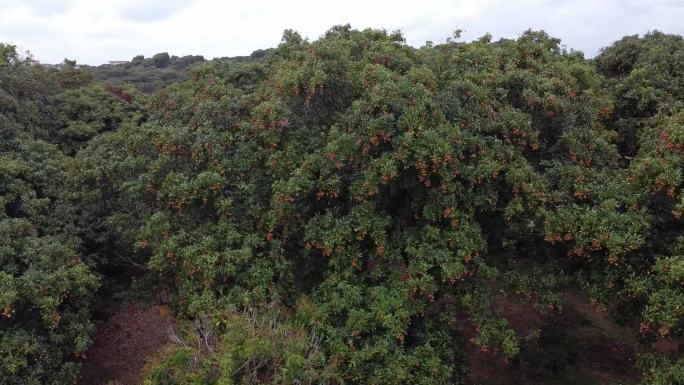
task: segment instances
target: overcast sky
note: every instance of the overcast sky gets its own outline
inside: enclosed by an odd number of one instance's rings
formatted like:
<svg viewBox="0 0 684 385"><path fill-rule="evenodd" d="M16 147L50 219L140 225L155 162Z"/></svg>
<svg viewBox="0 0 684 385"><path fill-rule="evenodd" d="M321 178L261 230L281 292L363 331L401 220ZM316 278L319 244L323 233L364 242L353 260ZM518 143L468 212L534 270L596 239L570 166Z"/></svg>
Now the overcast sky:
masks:
<svg viewBox="0 0 684 385"><path fill-rule="evenodd" d="M0 0L0 42L12 43L32 52L35 58L47 63L56 63L68 58L87 64L100 64L110 60L128 60L139 53L148 56L164 51L177 55L200 54L208 58L251 54L255 49L277 46L284 29L294 29L313 41L333 25L350 23L354 28L383 28L389 31L401 29L409 45L420 46L426 41L443 42L457 28L464 29L463 40L468 41L488 33L496 37L515 37L528 28L545 30L553 36L560 38L566 47L584 51L588 57L595 55L598 50L625 35L640 34L656 29L669 33L684 34L684 0L414 0L410 1L342 0L328 2L320 0L250 0L246 1L178 0L153 1L138 0Z"/></svg>

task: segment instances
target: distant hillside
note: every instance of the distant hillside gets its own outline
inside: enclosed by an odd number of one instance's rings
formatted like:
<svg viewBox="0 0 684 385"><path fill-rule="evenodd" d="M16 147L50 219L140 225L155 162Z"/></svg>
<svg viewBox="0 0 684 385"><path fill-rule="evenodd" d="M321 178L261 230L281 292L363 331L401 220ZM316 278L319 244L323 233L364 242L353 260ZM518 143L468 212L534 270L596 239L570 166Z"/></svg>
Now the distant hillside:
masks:
<svg viewBox="0 0 684 385"><path fill-rule="evenodd" d="M194 64L208 61L201 55L188 55L180 57L163 52L146 58L142 55L136 56L129 61L111 61L107 64L96 66L85 65L80 67L86 68L93 73L95 80L105 83L120 85L128 83L132 84L145 93L150 93L176 82L187 80L190 67ZM248 56L226 57L216 58L211 61L246 61L255 60L266 55L269 50L258 50Z"/></svg>
<svg viewBox="0 0 684 385"><path fill-rule="evenodd" d="M175 56L170 56L167 52L155 54L153 57L146 58L142 55L136 56L129 61L121 63L115 62L98 66L83 66L91 71L97 81L119 85L127 83L133 84L143 92L152 92L172 83L186 80L189 67L195 63L207 61L202 55L189 55L181 57Z"/></svg>

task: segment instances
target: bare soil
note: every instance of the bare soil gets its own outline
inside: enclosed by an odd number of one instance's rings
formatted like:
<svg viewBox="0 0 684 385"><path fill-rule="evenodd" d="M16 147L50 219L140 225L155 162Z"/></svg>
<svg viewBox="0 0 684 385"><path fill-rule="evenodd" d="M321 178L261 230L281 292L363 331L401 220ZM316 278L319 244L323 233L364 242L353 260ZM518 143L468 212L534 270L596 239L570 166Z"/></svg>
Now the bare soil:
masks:
<svg viewBox="0 0 684 385"><path fill-rule="evenodd" d="M531 368L529 362L520 362L516 364L508 362L496 351L491 350L483 352L473 346L469 347L472 383L484 385L507 385L513 383L522 385L545 384L551 385L610 384L621 381L628 383L637 383L640 376L634 367L640 348L632 330L615 323L606 310L592 303L587 297L575 292L566 292L564 308L559 314L543 315L533 306L514 295L506 296L495 301L512 328L522 339L550 324L566 333L571 340L576 342L576 351L578 355L578 362L558 373Z"/></svg>
<svg viewBox="0 0 684 385"><path fill-rule="evenodd" d="M151 357L169 343L169 330L176 323L173 317L167 314L165 307L156 306L148 308L142 308L130 303L113 307L100 321L96 321L96 333L93 344L88 351L82 365L80 381L77 385L101 385L108 384L137 385L142 384L142 373L145 365Z"/></svg>

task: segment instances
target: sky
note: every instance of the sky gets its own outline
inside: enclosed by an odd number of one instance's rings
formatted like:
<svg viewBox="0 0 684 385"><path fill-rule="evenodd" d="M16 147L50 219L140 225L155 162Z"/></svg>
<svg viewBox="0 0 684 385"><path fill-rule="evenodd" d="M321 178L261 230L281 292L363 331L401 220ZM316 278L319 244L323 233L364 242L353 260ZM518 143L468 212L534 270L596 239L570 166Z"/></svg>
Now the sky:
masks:
<svg viewBox="0 0 684 385"><path fill-rule="evenodd" d="M254 0L244 1L192 0L171 0L159 1L136 0L0 0L0 42L15 44L44 63L58 63L67 58L83 64L101 64L111 60L129 60L140 53L148 57L159 52L168 52L173 55L199 54L208 58L228 56L248 55L255 50L277 46L285 29L293 29L314 41L332 26L349 23L355 28L383 28L389 31L401 30L408 44L421 47L426 41L443 42L457 29L464 29L461 40L470 41L490 32L496 38L515 38L528 29L543 30L560 39L567 48L583 51L587 57L592 57L602 48L626 35L642 34L655 29L668 33L684 34L684 0L374 0L347 0L330 2L321 0Z"/></svg>

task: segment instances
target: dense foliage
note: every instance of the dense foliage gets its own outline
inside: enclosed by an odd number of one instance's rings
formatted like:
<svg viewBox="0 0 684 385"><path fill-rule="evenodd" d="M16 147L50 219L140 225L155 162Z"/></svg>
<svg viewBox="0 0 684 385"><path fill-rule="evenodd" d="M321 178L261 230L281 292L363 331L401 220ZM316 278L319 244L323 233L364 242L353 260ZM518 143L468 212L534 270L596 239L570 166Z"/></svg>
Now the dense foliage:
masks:
<svg viewBox="0 0 684 385"><path fill-rule="evenodd" d="M337 26L313 43L287 30L279 47L237 60L207 62L159 54L148 60L138 56L123 69L145 68L160 77L168 67L182 67L189 77L146 97L132 85L103 85L70 63L46 71L19 57L11 46L1 46L0 67L0 156L3 241L0 270L0 351L4 351L0 375L25 382L70 383L77 370L73 358L87 346L91 329L87 314L99 277L105 283L127 265L144 266L157 285L172 289L176 313L190 321L172 349L150 371L146 384L435 384L468 382L469 350L492 351L504 359L538 361L558 371L576 355L559 349L554 328L543 329L537 344L522 340L496 305L502 289L523 293L544 312L562 312L561 291L578 289L613 308L618 319L642 339L645 351L653 341L681 341L684 330L684 104L684 40L657 32L622 39L590 61L543 32L526 31L516 40L455 42L412 49L398 33ZM681 358L654 350L640 361L644 384L684 383ZM36 350L20 350L31 337Z"/></svg>
<svg viewBox="0 0 684 385"><path fill-rule="evenodd" d="M89 319L91 301L99 282L77 255L78 241L70 224L73 213L61 197L69 187L66 177L66 156L49 140L58 138L61 133L56 100L61 94L60 82L67 80L71 72L47 73L22 61L13 46L0 45L0 201L0 353L0 384L71 384L78 376L77 356L88 348L92 326Z"/></svg>

